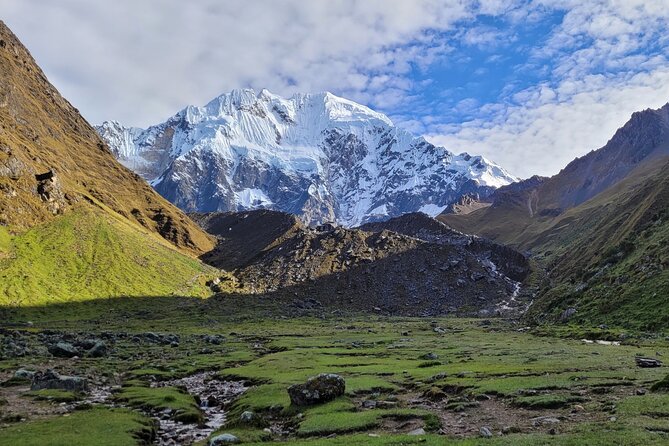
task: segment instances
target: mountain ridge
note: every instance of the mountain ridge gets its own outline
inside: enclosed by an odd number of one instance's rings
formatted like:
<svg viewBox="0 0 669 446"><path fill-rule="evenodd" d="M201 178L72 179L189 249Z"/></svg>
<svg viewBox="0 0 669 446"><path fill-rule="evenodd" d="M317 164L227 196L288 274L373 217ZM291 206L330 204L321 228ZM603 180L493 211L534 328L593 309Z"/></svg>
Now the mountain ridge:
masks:
<svg viewBox="0 0 669 446"><path fill-rule="evenodd" d="M545 274L542 286L526 317L539 322L559 320L567 309L573 308L571 319L584 323L607 323L648 328L660 327L669 323L669 313L664 309L662 298L669 290L669 259L665 254L669 236L666 211L669 207L669 104L661 108L634 113L628 122L618 130L605 146L573 161L552 178L537 177L497 189L489 198L487 205L467 214L445 214L437 217L449 226L495 240L529 252Z"/></svg>
<svg viewBox="0 0 669 446"><path fill-rule="evenodd" d="M126 128L114 121L106 121L96 129L105 138L120 161L142 175L166 198L188 212L230 211L268 208L300 215L303 221L313 225L333 220L350 227L415 211L426 212L434 216L465 193L478 193L485 197L496 188L517 180L500 167L480 156L455 155L393 125L388 117L365 106L329 93L297 94L287 100L264 89L258 93L248 88L221 95L202 107L188 106L163 123L145 129Z"/></svg>

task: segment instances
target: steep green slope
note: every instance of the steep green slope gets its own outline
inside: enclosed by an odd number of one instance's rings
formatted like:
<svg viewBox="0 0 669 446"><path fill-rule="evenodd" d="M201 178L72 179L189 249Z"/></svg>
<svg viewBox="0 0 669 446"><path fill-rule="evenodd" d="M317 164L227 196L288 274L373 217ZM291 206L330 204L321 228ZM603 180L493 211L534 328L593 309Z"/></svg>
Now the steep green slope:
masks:
<svg viewBox="0 0 669 446"><path fill-rule="evenodd" d="M173 294L202 295L206 293L201 275L211 270L195 258L213 247L213 239L184 214L157 194L146 182L119 164L94 130L79 113L49 82L28 51L0 20L0 305L21 306L123 296L160 296Z"/></svg>
<svg viewBox="0 0 669 446"><path fill-rule="evenodd" d="M488 206L465 215L441 215L439 219L456 229L474 233L530 252L545 274L543 283L527 316L538 322L564 320L596 324L605 323L640 328L656 329L669 326L669 308L666 304L669 288L667 245L669 238L669 126L669 105L657 110L647 110L633 115L631 120L602 148L572 162L558 174L549 179L534 178L496 191ZM570 307L577 311L568 318L559 317Z"/></svg>
<svg viewBox="0 0 669 446"><path fill-rule="evenodd" d="M652 163L636 171L624 181L580 206L570 210L545 227L538 235L527 242L533 246L539 260L548 268L548 279L529 315L537 320L556 317L567 308L572 307L578 309L572 320L583 322L619 324L637 328L658 329L669 326L669 307L665 304L669 291L669 175L669 163Z"/></svg>
<svg viewBox="0 0 669 446"><path fill-rule="evenodd" d="M16 236L0 236L0 248L5 252L0 259L0 305L22 306L122 296L165 296L174 294L194 296L207 296L208 291L204 284L208 274L214 271L197 260L179 252L162 239L147 231L143 231L121 218L116 218L103 211L82 207Z"/></svg>
<svg viewBox="0 0 669 446"><path fill-rule="evenodd" d="M462 216L444 216L440 219L458 228L465 226L477 233L531 252L538 265L544 270L544 282L527 316L538 322L559 320L562 313L573 306L577 311L570 321L594 324L602 323L652 329L666 327L669 323L669 307L665 304L669 292L669 249L669 160L664 157L650 160L640 165L622 181L591 199L556 216L531 216L521 204L508 201ZM524 202L529 202L531 197L525 190Z"/></svg>

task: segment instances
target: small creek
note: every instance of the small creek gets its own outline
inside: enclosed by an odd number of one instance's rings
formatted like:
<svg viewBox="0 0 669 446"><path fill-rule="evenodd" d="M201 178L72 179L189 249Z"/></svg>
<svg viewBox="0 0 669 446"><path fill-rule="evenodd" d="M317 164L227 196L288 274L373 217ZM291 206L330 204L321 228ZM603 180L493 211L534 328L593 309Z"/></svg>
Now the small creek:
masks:
<svg viewBox="0 0 669 446"><path fill-rule="evenodd" d="M170 411L151 411L147 413L158 422L156 445L161 446L186 446L205 439L213 432L224 424L226 420L226 413L225 408L237 397L247 390L243 383L234 381L221 381L214 378L215 372L202 372L187 377L168 381L153 382L150 387L179 387L183 388L198 401L204 418L204 423L200 425L178 422L173 419L174 414ZM114 387L105 386L94 388L85 400L77 404L85 403L98 404L117 407L125 407L124 404L114 403L112 399Z"/></svg>
<svg viewBox="0 0 669 446"><path fill-rule="evenodd" d="M172 415L169 411L150 414L160 423L157 434L157 445L163 446L188 445L206 439L209 435L224 424L226 420L225 408L237 397L247 389L242 383L234 381L221 381L214 378L214 372L202 372L188 377L167 381L153 383L152 387L183 387L200 402L200 408L204 417L204 424L200 425L178 422L172 419Z"/></svg>

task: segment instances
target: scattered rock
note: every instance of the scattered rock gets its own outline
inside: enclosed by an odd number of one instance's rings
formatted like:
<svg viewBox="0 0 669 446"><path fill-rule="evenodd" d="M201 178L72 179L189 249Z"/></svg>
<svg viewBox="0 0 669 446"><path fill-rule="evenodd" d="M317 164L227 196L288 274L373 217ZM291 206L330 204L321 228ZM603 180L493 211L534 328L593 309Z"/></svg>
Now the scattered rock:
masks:
<svg viewBox="0 0 669 446"><path fill-rule="evenodd" d="M436 360L440 357L438 355L432 352L426 354L421 356L420 359L427 360Z"/></svg>
<svg viewBox="0 0 669 446"><path fill-rule="evenodd" d="M94 358L98 358L103 357L107 355L108 351L106 343L102 341L98 341L88 350L87 355L88 356Z"/></svg>
<svg viewBox="0 0 669 446"><path fill-rule="evenodd" d="M656 359L650 358L637 357L635 358L636 364L637 366L643 368L651 368L660 367L662 366L662 362Z"/></svg>
<svg viewBox="0 0 669 446"><path fill-rule="evenodd" d="M534 418L532 419L534 427L535 426L559 424L560 422L561 421L557 418L549 416L543 416L541 417Z"/></svg>
<svg viewBox="0 0 669 446"><path fill-rule="evenodd" d="M24 369L17 369L14 374L14 378L19 379L27 380L30 381L34 378L35 372Z"/></svg>
<svg viewBox="0 0 669 446"><path fill-rule="evenodd" d="M222 445L239 443L240 442L239 438L233 435L228 433L223 434L219 435L210 439L208 445L211 446L218 446Z"/></svg>
<svg viewBox="0 0 669 446"><path fill-rule="evenodd" d="M422 428L418 428L408 432L407 436L408 435L415 436L422 435L426 435L426 431Z"/></svg>
<svg viewBox="0 0 669 446"><path fill-rule="evenodd" d="M52 355L57 357L72 358L76 356L80 356L80 352L72 344L65 342L60 341L55 344L49 347L48 350Z"/></svg>
<svg viewBox="0 0 669 446"><path fill-rule="evenodd" d="M398 403L394 401L377 401L376 404L376 408L381 409L392 409L397 407Z"/></svg>
<svg viewBox="0 0 669 446"><path fill-rule="evenodd" d="M203 341L207 343L215 345L219 345L221 344L223 339L221 336L215 335L206 335L203 337Z"/></svg>
<svg viewBox="0 0 669 446"><path fill-rule="evenodd" d="M502 430L502 434L507 435L515 433L520 433L521 431L521 429L519 427L515 426L505 426Z"/></svg>
<svg viewBox="0 0 669 446"><path fill-rule="evenodd" d="M337 397L343 395L345 391L345 381L341 376L334 374L320 374L320 375L310 378L303 384L299 384L293 385L288 388L288 392L292 404L298 406L303 406L321 403L333 400Z"/></svg>
<svg viewBox="0 0 669 446"><path fill-rule="evenodd" d="M48 370L45 372L35 372L30 390L55 389L77 392L84 392L88 390L88 384L85 378L73 376L62 376L52 370Z"/></svg>
<svg viewBox="0 0 669 446"><path fill-rule="evenodd" d="M366 409L375 409L377 406L377 402L373 400L366 400L361 403L362 407Z"/></svg>
<svg viewBox="0 0 669 446"><path fill-rule="evenodd" d="M490 428L484 426L480 428L479 432L481 437L489 438L493 437L493 435L490 429Z"/></svg>
<svg viewBox="0 0 669 446"><path fill-rule="evenodd" d="M635 390L636 395L641 396L645 395L647 392L647 390L643 388L639 388Z"/></svg>
<svg viewBox="0 0 669 446"><path fill-rule="evenodd" d="M254 412L250 411L244 411L241 415L239 420L243 423L247 424L252 423L255 419L256 417Z"/></svg>

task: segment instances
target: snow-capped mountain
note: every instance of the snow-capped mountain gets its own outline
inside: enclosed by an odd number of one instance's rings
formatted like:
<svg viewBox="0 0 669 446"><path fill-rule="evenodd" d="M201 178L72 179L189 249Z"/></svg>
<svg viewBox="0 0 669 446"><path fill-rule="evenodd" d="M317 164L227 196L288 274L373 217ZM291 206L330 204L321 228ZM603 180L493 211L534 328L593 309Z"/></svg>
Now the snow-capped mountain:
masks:
<svg viewBox="0 0 669 446"><path fill-rule="evenodd" d="M189 106L166 121L145 130L125 127L114 121L108 121L96 128L120 161L149 181L160 194L186 211L229 211L269 208L300 215L305 222L313 224L332 220L349 227L418 210L433 216L468 192L484 196L516 179L498 166L482 157L465 154L455 155L395 126L388 117L364 106L328 93L295 95L288 100L263 89L259 94L247 88L219 96L203 107Z"/></svg>

